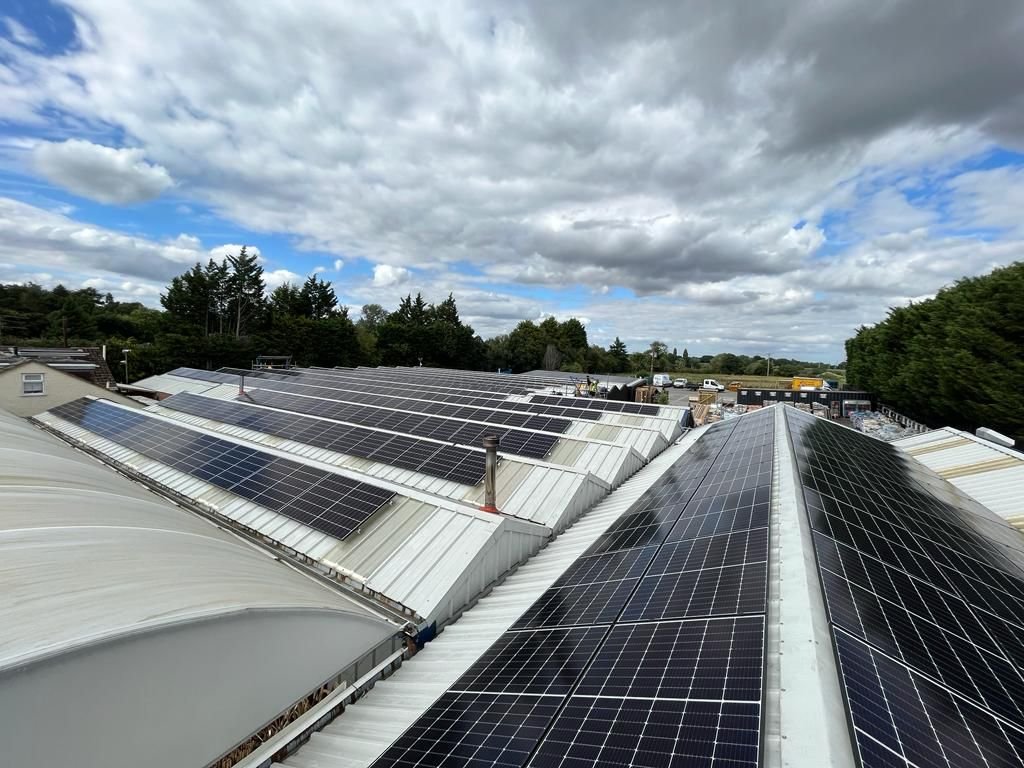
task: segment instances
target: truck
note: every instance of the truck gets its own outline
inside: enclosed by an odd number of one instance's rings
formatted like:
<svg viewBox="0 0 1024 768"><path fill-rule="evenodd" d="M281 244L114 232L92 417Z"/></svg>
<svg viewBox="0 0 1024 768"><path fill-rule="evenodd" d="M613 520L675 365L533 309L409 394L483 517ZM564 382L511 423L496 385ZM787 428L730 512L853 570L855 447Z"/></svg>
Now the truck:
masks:
<svg viewBox="0 0 1024 768"><path fill-rule="evenodd" d="M668 374L654 374L652 384L656 387L668 387L672 385L672 377Z"/></svg>
<svg viewBox="0 0 1024 768"><path fill-rule="evenodd" d="M791 386L793 390L798 390L817 389L825 387L825 382L823 378L801 377L793 377Z"/></svg>

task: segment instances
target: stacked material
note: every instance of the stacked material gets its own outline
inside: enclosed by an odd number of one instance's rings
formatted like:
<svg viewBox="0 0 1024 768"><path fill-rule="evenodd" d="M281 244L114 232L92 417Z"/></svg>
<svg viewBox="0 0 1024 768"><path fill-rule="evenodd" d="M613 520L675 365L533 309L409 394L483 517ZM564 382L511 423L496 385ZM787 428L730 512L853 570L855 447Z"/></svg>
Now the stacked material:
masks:
<svg viewBox="0 0 1024 768"><path fill-rule="evenodd" d="M914 432L904 428L897 423L880 412L874 411L853 411L849 417L854 428L877 439L888 442L906 437Z"/></svg>

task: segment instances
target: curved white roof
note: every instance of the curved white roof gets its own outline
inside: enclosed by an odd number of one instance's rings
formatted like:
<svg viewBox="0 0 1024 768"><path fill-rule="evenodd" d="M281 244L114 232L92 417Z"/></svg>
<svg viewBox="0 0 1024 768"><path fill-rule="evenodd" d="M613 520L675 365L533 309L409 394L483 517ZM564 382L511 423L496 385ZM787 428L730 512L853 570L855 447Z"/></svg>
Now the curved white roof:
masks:
<svg viewBox="0 0 1024 768"><path fill-rule="evenodd" d="M0 636L0 670L124 635L244 611L294 609L342 612L353 622L377 625L386 636L396 630L347 597L285 566L206 521L172 505L13 416L0 412L0 582L5 583Z"/></svg>

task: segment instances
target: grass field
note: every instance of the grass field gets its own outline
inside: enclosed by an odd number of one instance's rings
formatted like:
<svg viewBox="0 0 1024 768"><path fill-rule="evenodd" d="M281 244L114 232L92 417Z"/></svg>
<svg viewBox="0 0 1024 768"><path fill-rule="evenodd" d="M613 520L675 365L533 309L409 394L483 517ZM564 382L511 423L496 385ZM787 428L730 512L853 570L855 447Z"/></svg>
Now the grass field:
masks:
<svg viewBox="0 0 1024 768"><path fill-rule="evenodd" d="M772 388L777 384L782 388L788 388L791 377L765 376L701 372L673 372L669 374L673 379L682 377L692 381L696 380L701 381L706 378L712 378L725 385L732 381L741 381L752 386L760 386L766 388ZM837 379L841 384L845 382L845 376L829 374L823 378Z"/></svg>

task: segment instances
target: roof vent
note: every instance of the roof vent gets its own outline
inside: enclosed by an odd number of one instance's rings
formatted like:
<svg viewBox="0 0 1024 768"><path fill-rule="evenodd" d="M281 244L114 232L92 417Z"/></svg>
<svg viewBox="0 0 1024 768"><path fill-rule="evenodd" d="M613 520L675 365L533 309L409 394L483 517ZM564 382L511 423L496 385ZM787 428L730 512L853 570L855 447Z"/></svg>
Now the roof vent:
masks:
<svg viewBox="0 0 1024 768"><path fill-rule="evenodd" d="M988 428L981 427L976 430L976 436L987 441L1006 447L1011 448L1016 444L1014 439L997 432Z"/></svg>

